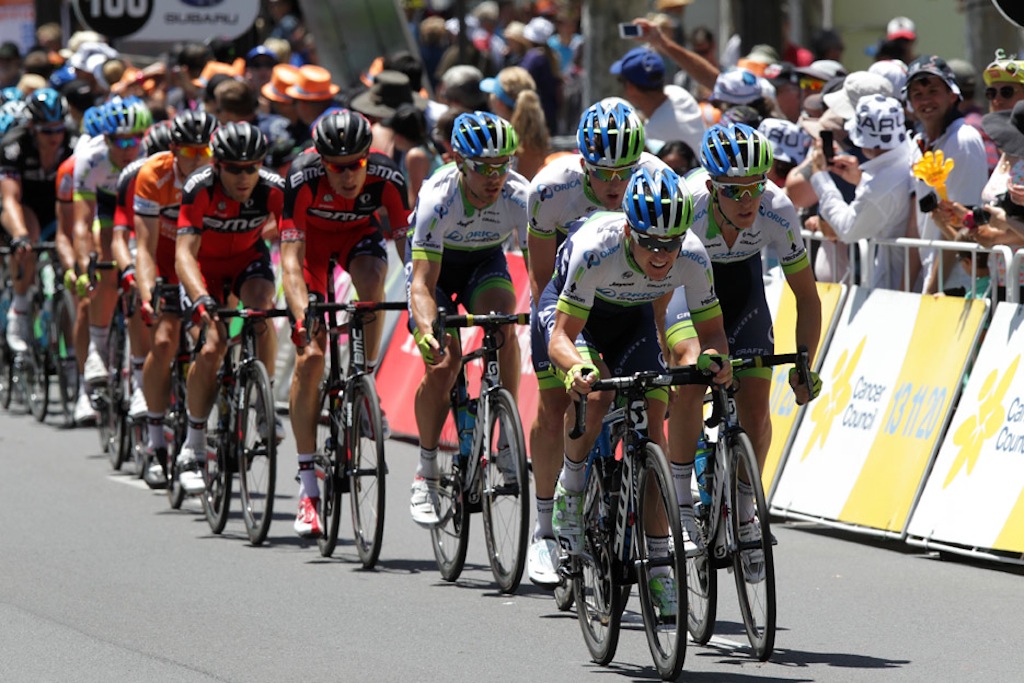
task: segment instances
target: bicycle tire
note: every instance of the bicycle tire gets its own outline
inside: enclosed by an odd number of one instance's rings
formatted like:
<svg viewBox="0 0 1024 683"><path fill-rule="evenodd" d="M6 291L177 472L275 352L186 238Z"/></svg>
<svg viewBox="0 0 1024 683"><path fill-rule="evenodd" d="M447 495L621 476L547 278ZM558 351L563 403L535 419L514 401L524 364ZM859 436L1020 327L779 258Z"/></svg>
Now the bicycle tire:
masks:
<svg viewBox="0 0 1024 683"><path fill-rule="evenodd" d="M463 484L463 469L457 465L457 453L439 448L437 457L439 476L438 492L439 506L439 524L431 528L432 549L441 575L445 581L452 582L457 580L464 566L468 548L470 512Z"/></svg>
<svg viewBox="0 0 1024 683"><path fill-rule="evenodd" d="M720 504L713 503L710 510L699 505L695 511L695 523L703 545L699 553L687 557L686 577L687 581L687 593L688 631L695 642L702 645L707 644L713 634L717 610L717 569L711 557L714 540L715 526L710 516L720 509ZM719 518L719 524L723 523Z"/></svg>
<svg viewBox="0 0 1024 683"><path fill-rule="evenodd" d="M741 613L748 638L756 658L760 661L768 661L773 651L776 632L776 591L769 516L754 450L747 434L741 430L736 430L727 435L733 466L729 484L734 503L730 512L730 523L737 548L733 555L734 574ZM750 547L740 542L740 527L743 521L739 515L739 477L741 469L749 473L754 496L756 518L760 525L760 534ZM760 572L750 573L744 565L744 553L752 553L759 550L763 553L764 577L759 577Z"/></svg>
<svg viewBox="0 0 1024 683"><path fill-rule="evenodd" d="M44 422L48 413L50 373L47 358L47 344L49 329L43 307L44 302L40 301L41 294L33 298L31 325L32 335L29 352L25 357L30 360L30 364L26 365L27 375L24 382L26 388L29 411L37 422Z"/></svg>
<svg viewBox="0 0 1024 683"><path fill-rule="evenodd" d="M237 468L239 474L242 515L250 542L254 546L260 546L266 540L273 518L277 463L277 440L275 420L275 407L269 375L263 363L258 360L252 360L245 366L242 388L243 393L242 410L237 417L238 423L237 434L241 435L235 451Z"/></svg>
<svg viewBox="0 0 1024 683"><path fill-rule="evenodd" d="M10 407L12 397L13 373L13 355L6 343L6 340L0 340L0 407L7 411ZM4 335L6 331L0 330Z"/></svg>
<svg viewBox="0 0 1024 683"><path fill-rule="evenodd" d="M622 614L623 592L614 557L613 540L616 511L613 507L601 466L591 468L584 493L583 504L583 533L580 554L575 558L570 558L576 569L573 576L573 589L578 620L584 640L593 661L603 667L611 662L617 648Z"/></svg>
<svg viewBox="0 0 1024 683"><path fill-rule="evenodd" d="M129 448L129 420L128 416L131 393L131 383L130 344L127 334L126 319L114 317L114 331L110 337L109 367L112 371L110 380L111 420L111 448L117 451L119 461L123 465L131 454Z"/></svg>
<svg viewBox="0 0 1024 683"><path fill-rule="evenodd" d="M322 530L321 535L318 539L318 546L322 557L331 557L336 547L340 525L342 484L340 477L340 456L341 412L336 406L336 398L331 396L325 383L320 390L320 411L317 425L315 465L318 477L322 482L323 489L321 493L319 514Z"/></svg>
<svg viewBox="0 0 1024 683"><path fill-rule="evenodd" d="M667 460L659 446L648 441L644 446L643 458L639 463L637 489L637 523L634 527L634 547L638 570L637 583L645 632L655 666L663 680L675 680L682 671L686 652L687 630L683 620L687 613L686 592L678 588L686 584L686 560L677 501L673 479ZM670 610L659 611L650 588L650 582L662 576L651 573L655 563L668 571L668 576L674 586L675 603ZM649 539L647 527L654 515L667 520L669 537L660 537L662 542L667 543L668 556L664 558L651 557Z"/></svg>
<svg viewBox="0 0 1024 683"><path fill-rule="evenodd" d="M70 296L66 291L58 290L50 301L52 312L49 323L51 327L49 338L49 350L48 355L57 376L58 400L66 425L74 425L74 410L78 392L78 373L73 336L74 316L74 307L70 300Z"/></svg>
<svg viewBox="0 0 1024 683"><path fill-rule="evenodd" d="M379 400L374 381L370 375L362 375L350 381L348 390L352 408L351 415L352 423L347 435L349 460L347 470L352 519L353 533L357 552L363 567L369 569L375 566L380 554L384 528L386 495L386 477L385 444Z"/></svg>
<svg viewBox="0 0 1024 683"><path fill-rule="evenodd" d="M200 497L203 510L212 533L218 535L223 532L229 517L230 502L233 483L232 462L236 446L235 433L231 425L231 399L230 390L222 385L217 385L218 394L207 420L207 451L205 463L200 469L206 486Z"/></svg>
<svg viewBox="0 0 1024 683"><path fill-rule="evenodd" d="M563 578L553 590L556 607L559 611L566 612L573 608L575 602L573 584L571 580Z"/></svg>
<svg viewBox="0 0 1024 683"><path fill-rule="evenodd" d="M186 385L187 373L184 365L176 359L172 365L172 373L171 400L166 418L166 424L170 427L171 438L168 448L168 459L166 465L167 484L166 492L171 509L180 509L185 497L185 492L179 483L176 461L178 452L184 443L187 433Z"/></svg>
<svg viewBox="0 0 1024 683"><path fill-rule="evenodd" d="M527 471L525 441L520 417L513 396L505 389L499 387L488 394L489 409L488 440L490 451L481 463L481 476L478 481L486 548L493 577L502 593L514 593L521 581L526 562L530 513L529 475ZM502 442L506 443L507 452L503 453Z"/></svg>

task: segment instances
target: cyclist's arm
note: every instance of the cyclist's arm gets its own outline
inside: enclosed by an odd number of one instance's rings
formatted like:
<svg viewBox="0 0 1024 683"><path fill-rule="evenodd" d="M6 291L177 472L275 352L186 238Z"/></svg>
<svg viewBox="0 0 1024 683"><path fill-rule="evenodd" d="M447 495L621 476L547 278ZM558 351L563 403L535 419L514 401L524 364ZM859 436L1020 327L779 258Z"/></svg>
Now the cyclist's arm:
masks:
<svg viewBox="0 0 1024 683"><path fill-rule="evenodd" d="M3 226L12 239L29 238L29 233L25 222L22 204L22 184L20 179L12 177L3 177L0 181L0 192L2 192L2 206Z"/></svg>
<svg viewBox="0 0 1024 683"><path fill-rule="evenodd" d="M812 268L807 267L786 274L787 282L795 295L797 307L796 344L800 346L806 346L809 354L809 361L813 365L821 329L821 305Z"/></svg>
<svg viewBox="0 0 1024 683"><path fill-rule="evenodd" d="M136 261L137 280L141 299L148 302L152 300L152 288L155 282L157 270L155 263L155 255L159 240L159 218L135 214L134 222L137 240Z"/></svg>
<svg viewBox="0 0 1024 683"><path fill-rule="evenodd" d="M122 271L133 264L133 261L128 241L129 231L127 228L118 228L113 230L111 246L113 258L117 265L119 271Z"/></svg>
<svg viewBox="0 0 1024 683"><path fill-rule="evenodd" d="M72 202L59 200L56 204L57 231L55 237L55 241L58 257L62 267L65 271L74 270L76 260L75 256L73 232L74 215Z"/></svg>
<svg viewBox="0 0 1024 683"><path fill-rule="evenodd" d="M309 303L308 292L305 281L303 271L306 244L304 239L293 239L288 237L288 231L285 231L280 248L281 255L282 281L286 302L295 320L303 323L305 319L305 310Z"/></svg>
<svg viewBox="0 0 1024 683"><path fill-rule="evenodd" d="M412 277L410 291L410 306L413 319L421 335L432 334L433 324L437 316L437 308L434 294L441 269L440 260L419 259L414 257L412 264ZM438 343L444 343L439 338Z"/></svg>
<svg viewBox="0 0 1024 683"><path fill-rule="evenodd" d="M554 324L551 334L548 349L550 359L553 365L564 374L575 365L586 362L581 355L575 345L576 338L581 334L586 323L586 319L580 318L560 310L556 310Z"/></svg>
<svg viewBox="0 0 1024 683"><path fill-rule="evenodd" d="M92 226L96 211L96 201L94 197L76 195L73 208L74 218L73 236L76 256L79 264L79 272L85 273L88 267L90 253L96 250L95 242L93 237Z"/></svg>
<svg viewBox="0 0 1024 683"><path fill-rule="evenodd" d="M557 249L557 240L554 235L548 236L537 235L530 231L527 237L528 250L531 257L529 261L529 270L530 284L533 301L539 301L540 296L553 274Z"/></svg>

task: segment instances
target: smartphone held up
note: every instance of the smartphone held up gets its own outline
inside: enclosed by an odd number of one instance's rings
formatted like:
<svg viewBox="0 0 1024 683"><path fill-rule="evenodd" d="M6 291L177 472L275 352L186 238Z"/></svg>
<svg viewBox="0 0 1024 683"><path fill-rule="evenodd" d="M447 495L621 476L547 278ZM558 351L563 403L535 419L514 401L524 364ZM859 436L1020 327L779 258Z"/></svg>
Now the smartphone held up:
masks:
<svg viewBox="0 0 1024 683"><path fill-rule="evenodd" d="M825 158L826 164L832 164L834 157L834 148L833 131L827 130L821 130L820 137L822 145L822 151Z"/></svg>
<svg viewBox="0 0 1024 683"><path fill-rule="evenodd" d="M636 24L630 23L620 23L618 26L620 38L635 38L642 37L643 33L642 27Z"/></svg>

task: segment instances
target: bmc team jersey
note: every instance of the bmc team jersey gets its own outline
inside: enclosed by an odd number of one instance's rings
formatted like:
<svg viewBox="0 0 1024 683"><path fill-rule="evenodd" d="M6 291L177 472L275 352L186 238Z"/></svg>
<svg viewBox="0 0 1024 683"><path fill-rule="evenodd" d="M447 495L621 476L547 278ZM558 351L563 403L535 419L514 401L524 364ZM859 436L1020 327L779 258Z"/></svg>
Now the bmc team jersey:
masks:
<svg viewBox="0 0 1024 683"><path fill-rule="evenodd" d="M158 231L159 236L154 257L158 275L170 283L178 283L175 267L175 249L181 200L181 181L175 167L173 154L167 150L156 154L144 160L135 177L134 197L132 201L132 214L149 219L157 219Z"/></svg>
<svg viewBox="0 0 1024 683"><path fill-rule="evenodd" d="M133 201L138 173L144 164L149 160L145 156L132 162L121 171L116 186L116 202L113 220L113 225L115 229L127 230L134 234L134 218L135 214Z"/></svg>
<svg viewBox="0 0 1024 683"><path fill-rule="evenodd" d="M569 223L604 209L592 191L587 174L581 164L582 158L578 153L557 158L541 169L531 182L528 200L529 214L529 233L535 237L544 238L557 237L559 246L567 236ZM644 168L652 172L669 167L654 155L644 152L639 159L638 168Z"/></svg>
<svg viewBox="0 0 1024 683"><path fill-rule="evenodd" d="M93 227L102 229L112 227L117 195L117 182L121 169L114 166L109 159L109 149L104 136L97 136L75 149L75 164L73 185L74 189L74 199L94 200L96 204L96 215Z"/></svg>
<svg viewBox="0 0 1024 683"><path fill-rule="evenodd" d="M60 164L72 154L67 142L58 150L57 163L53 169L43 169L32 131L27 128L19 126L9 131L0 143L0 177L18 180L21 184L21 204L35 213L41 230L45 230L56 219L56 179Z"/></svg>
<svg viewBox="0 0 1024 683"><path fill-rule="evenodd" d="M352 256L367 254L386 260L386 254L375 215L381 208L386 209L391 236L405 230L409 223L409 210L404 176L392 161L379 153L370 153L364 186L355 200L343 198L331 188L319 153L301 154L293 163L285 180L283 217L280 231L282 242L301 241L306 242L304 267L306 284L310 290L323 294L326 290L328 261L332 255L337 255L339 264L347 269Z"/></svg>
<svg viewBox="0 0 1024 683"><path fill-rule="evenodd" d="M422 185L412 219L414 230L411 242L412 260L426 260L455 265L475 265L495 251L500 251L502 243L515 232L521 250L526 251L528 181L515 171L509 172L499 198L488 207L477 209L468 202L462 188L461 172L456 164L450 163L441 168Z"/></svg>

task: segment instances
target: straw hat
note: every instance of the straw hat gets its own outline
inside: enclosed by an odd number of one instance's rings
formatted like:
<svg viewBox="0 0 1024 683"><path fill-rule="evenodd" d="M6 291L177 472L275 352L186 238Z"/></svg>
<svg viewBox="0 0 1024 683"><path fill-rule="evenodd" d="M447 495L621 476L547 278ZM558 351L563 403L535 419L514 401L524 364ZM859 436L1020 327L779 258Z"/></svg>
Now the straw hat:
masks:
<svg viewBox="0 0 1024 683"><path fill-rule="evenodd" d="M408 76L401 72L386 70L378 74L371 88L352 99L351 108L365 115L376 118L385 118L394 115L401 104L413 104L417 109L426 110L426 100L421 96L413 91Z"/></svg>
<svg viewBox="0 0 1024 683"><path fill-rule="evenodd" d="M286 93L286 90L298 81L300 71L299 68L288 64L277 64L272 71L271 80L263 86L260 91L264 98L270 101L280 103L286 103L292 100Z"/></svg>
<svg viewBox="0 0 1024 683"><path fill-rule="evenodd" d="M299 68L297 81L285 90L287 96L293 99L303 101L321 101L331 99L340 92L340 86L333 83L330 72L325 68L314 65L306 65Z"/></svg>

